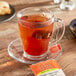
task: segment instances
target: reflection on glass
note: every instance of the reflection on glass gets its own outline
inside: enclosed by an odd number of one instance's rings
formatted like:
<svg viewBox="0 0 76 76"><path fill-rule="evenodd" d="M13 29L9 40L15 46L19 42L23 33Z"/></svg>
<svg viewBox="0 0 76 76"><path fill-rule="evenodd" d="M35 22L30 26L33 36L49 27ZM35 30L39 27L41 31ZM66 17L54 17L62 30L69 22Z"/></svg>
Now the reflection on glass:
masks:
<svg viewBox="0 0 76 76"><path fill-rule="evenodd" d="M68 9L69 10L73 10L75 8L75 4L74 4L73 0L62 0L61 5L60 3L60 8L64 10Z"/></svg>
<svg viewBox="0 0 76 76"><path fill-rule="evenodd" d="M54 0L54 3L60 3L62 1L60 0Z"/></svg>

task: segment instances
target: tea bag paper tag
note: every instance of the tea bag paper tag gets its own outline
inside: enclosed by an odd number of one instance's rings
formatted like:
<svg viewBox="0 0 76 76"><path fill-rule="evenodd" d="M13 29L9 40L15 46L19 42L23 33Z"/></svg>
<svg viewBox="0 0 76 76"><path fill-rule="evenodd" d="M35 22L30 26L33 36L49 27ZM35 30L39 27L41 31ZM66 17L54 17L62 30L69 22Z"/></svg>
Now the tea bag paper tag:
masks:
<svg viewBox="0 0 76 76"><path fill-rule="evenodd" d="M51 46L50 49L51 54L52 53L56 53L62 50L60 45L58 44Z"/></svg>

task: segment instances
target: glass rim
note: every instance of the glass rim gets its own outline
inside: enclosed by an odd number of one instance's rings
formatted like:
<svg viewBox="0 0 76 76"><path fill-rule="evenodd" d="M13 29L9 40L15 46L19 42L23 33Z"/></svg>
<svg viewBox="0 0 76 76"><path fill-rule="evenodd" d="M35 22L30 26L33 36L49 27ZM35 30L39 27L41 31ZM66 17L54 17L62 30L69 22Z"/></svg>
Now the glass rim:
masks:
<svg viewBox="0 0 76 76"><path fill-rule="evenodd" d="M18 10L17 17L18 21L26 22L31 23L46 23L50 21L51 23L54 22L54 15L52 11L50 11L48 12L52 14L50 14L51 16L52 17L48 19L48 20L40 22L33 22L27 21L20 19L23 15L24 16L23 14L21 17L21 13L29 9L34 9L32 10L36 11L41 8L47 9L46 8L42 6L43 7L28 7L23 9L19 11ZM26 14L25 16L27 16ZM37 10L34 10L35 9ZM44 13L45 13L45 12L44 11ZM46 18L46 15L45 16Z"/></svg>

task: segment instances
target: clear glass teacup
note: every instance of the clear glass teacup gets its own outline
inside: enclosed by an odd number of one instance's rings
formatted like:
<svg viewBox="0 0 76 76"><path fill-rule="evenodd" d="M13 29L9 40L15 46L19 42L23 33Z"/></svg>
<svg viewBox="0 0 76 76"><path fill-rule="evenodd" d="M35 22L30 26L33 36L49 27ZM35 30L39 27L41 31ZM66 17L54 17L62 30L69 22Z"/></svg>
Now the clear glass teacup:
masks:
<svg viewBox="0 0 76 76"><path fill-rule="evenodd" d="M56 18L54 16L52 11L47 9L48 8L42 7L28 7L30 8L26 8L18 12L17 17L18 17L18 21L19 31L21 39L23 46L24 53L23 54L24 57L32 60L39 60L44 58L49 52L49 47L50 47L54 44L58 42L60 38L61 39L62 37L64 32L63 32L64 30L63 20ZM58 29L59 28L60 30L60 27L63 27L62 30L62 32L59 32ZM54 35L56 38L57 39L53 39ZM59 34L57 33L61 33L62 34Z"/></svg>

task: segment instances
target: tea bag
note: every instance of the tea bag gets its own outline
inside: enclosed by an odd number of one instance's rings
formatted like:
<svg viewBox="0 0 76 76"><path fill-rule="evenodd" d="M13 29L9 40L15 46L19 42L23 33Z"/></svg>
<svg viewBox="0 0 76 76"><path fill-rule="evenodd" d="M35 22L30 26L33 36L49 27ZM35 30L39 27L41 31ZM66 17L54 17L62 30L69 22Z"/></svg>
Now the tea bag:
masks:
<svg viewBox="0 0 76 76"><path fill-rule="evenodd" d="M34 38L41 39L45 39L50 38L50 37L52 33L49 31L44 31L38 30L40 31L35 31L32 36Z"/></svg>

